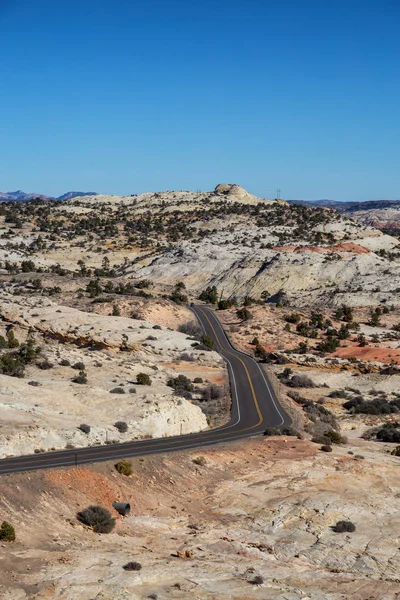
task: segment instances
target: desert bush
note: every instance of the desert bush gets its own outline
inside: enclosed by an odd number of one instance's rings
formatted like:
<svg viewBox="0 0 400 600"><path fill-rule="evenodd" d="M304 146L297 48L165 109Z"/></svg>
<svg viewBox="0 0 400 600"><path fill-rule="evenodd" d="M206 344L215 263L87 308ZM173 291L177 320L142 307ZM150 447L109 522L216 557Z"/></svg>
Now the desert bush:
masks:
<svg viewBox="0 0 400 600"><path fill-rule="evenodd" d="M212 304L216 304L218 300L218 292L216 286L208 286L207 288L200 293L199 298L201 300Z"/></svg>
<svg viewBox="0 0 400 600"><path fill-rule="evenodd" d="M260 360L264 361L267 359L268 355L268 354L264 347L260 345L257 345L254 351L254 353L255 357L260 359Z"/></svg>
<svg viewBox="0 0 400 600"><path fill-rule="evenodd" d="M400 429L395 426L390 427L383 427L377 431L376 436L377 439L384 442L395 443L400 443Z"/></svg>
<svg viewBox="0 0 400 600"><path fill-rule="evenodd" d="M313 388L314 384L310 378L306 375L293 375L290 380L288 380L286 384L291 387L298 388Z"/></svg>
<svg viewBox="0 0 400 600"><path fill-rule="evenodd" d="M179 377L168 379L167 383L168 386L173 388L177 394L178 394L184 391L190 392L194 392L194 386L189 378L181 374L177 376Z"/></svg>
<svg viewBox="0 0 400 600"><path fill-rule="evenodd" d="M311 441L314 443L325 445L331 445L332 443L331 439L324 435L317 435L313 437L312 437Z"/></svg>
<svg viewBox="0 0 400 600"><path fill-rule="evenodd" d="M200 384L198 383L203 383L203 378L199 377L195 377L193 380L193 383Z"/></svg>
<svg viewBox="0 0 400 600"><path fill-rule="evenodd" d="M279 429L275 428L268 428L264 431L264 435L267 436L279 436L281 435L281 431Z"/></svg>
<svg viewBox="0 0 400 600"><path fill-rule="evenodd" d="M17 352L3 354L0 358L0 373L9 376L22 378L24 376L25 368L25 363Z"/></svg>
<svg viewBox="0 0 400 600"><path fill-rule="evenodd" d="M118 421L114 424L114 427L121 433L126 433L128 430L128 426L126 422Z"/></svg>
<svg viewBox="0 0 400 600"><path fill-rule="evenodd" d="M131 462L126 460L121 460L115 464L115 469L116 469L118 473L128 476L132 475L133 471L133 467Z"/></svg>
<svg viewBox="0 0 400 600"><path fill-rule="evenodd" d="M38 363L37 364L38 368L41 370L48 370L53 368L54 366L51 362L46 359Z"/></svg>
<svg viewBox="0 0 400 600"><path fill-rule="evenodd" d="M338 521L331 529L337 533L351 532L355 532L356 528L355 524L350 521Z"/></svg>
<svg viewBox="0 0 400 600"><path fill-rule="evenodd" d="M78 376L74 377L72 380L72 382L79 384L86 384L88 380L87 378L87 374L83 371L80 371Z"/></svg>
<svg viewBox="0 0 400 600"><path fill-rule="evenodd" d="M148 374L143 373L139 373L137 376L137 383L141 385L146 385L150 386L152 382Z"/></svg>
<svg viewBox="0 0 400 600"><path fill-rule="evenodd" d="M71 366L71 365L70 361L66 359L63 359L60 361L60 365L63 366Z"/></svg>
<svg viewBox="0 0 400 600"><path fill-rule="evenodd" d="M391 453L391 455L398 456L400 456L400 445L396 447Z"/></svg>
<svg viewBox="0 0 400 600"><path fill-rule="evenodd" d="M289 323L296 324L300 322L300 315L297 313L292 313L288 315L287 315L284 317L285 321Z"/></svg>
<svg viewBox="0 0 400 600"><path fill-rule="evenodd" d="M72 365L72 368L76 370L83 371L85 370L85 364L81 361L79 361Z"/></svg>
<svg viewBox="0 0 400 600"><path fill-rule="evenodd" d="M126 571L139 571L142 569L142 565L140 563L133 561L131 561L124 565L123 568Z"/></svg>
<svg viewBox="0 0 400 600"><path fill-rule="evenodd" d="M115 519L111 517L110 511L101 506L92 505L82 511L78 512L77 517L81 523L92 528L95 533L109 533L115 528Z"/></svg>
<svg viewBox="0 0 400 600"><path fill-rule="evenodd" d="M307 402L307 399L296 391L289 391L288 390L287 395L297 403L300 404Z"/></svg>
<svg viewBox="0 0 400 600"><path fill-rule="evenodd" d="M182 333L186 334L192 337L200 338L202 334L203 333L201 328L193 321L189 321L178 326L178 331Z"/></svg>
<svg viewBox="0 0 400 600"><path fill-rule="evenodd" d="M300 436L300 432L298 430L291 426L287 427L284 427L280 429L281 435L285 436L298 437Z"/></svg>
<svg viewBox="0 0 400 600"><path fill-rule="evenodd" d="M202 400L205 401L217 400L223 397L223 390L215 384L211 384L211 385L202 389L201 392Z"/></svg>
<svg viewBox="0 0 400 600"><path fill-rule="evenodd" d="M331 398L347 398L347 394L346 391L342 390L335 390L331 392L330 391L329 396Z"/></svg>
<svg viewBox="0 0 400 600"><path fill-rule="evenodd" d="M342 438L340 434L336 431L334 430L330 430L325 433L325 436L329 438L333 444L339 444L342 442Z"/></svg>
<svg viewBox="0 0 400 600"><path fill-rule="evenodd" d="M377 398L373 400L369 401L365 401L360 395L348 401L343 404L343 407L353 413L372 414L372 415L387 414L395 413L399 411L396 400L389 402L382 398Z"/></svg>
<svg viewBox="0 0 400 600"><path fill-rule="evenodd" d="M242 320L243 321L247 321L251 319L252 317L251 312L246 308L242 308L238 310L237 310L236 314L238 318Z"/></svg>
<svg viewBox="0 0 400 600"><path fill-rule="evenodd" d="M3 541L10 542L15 541L16 537L15 530L13 526L13 525L6 521L3 521L0 527L0 540Z"/></svg>
<svg viewBox="0 0 400 600"><path fill-rule="evenodd" d="M181 291L185 288L184 284L182 288L182 286L178 284L176 284L176 285L170 297L169 296L170 299L178 304L187 303L188 301L188 296Z"/></svg>
<svg viewBox="0 0 400 600"><path fill-rule="evenodd" d="M15 330L11 329L6 333L8 348L13 349L19 347L19 342L17 338L15 336L14 331Z"/></svg>
<svg viewBox="0 0 400 600"><path fill-rule="evenodd" d="M112 389L111 389L109 393L116 394L125 394L125 392L124 388L118 386Z"/></svg>
<svg viewBox="0 0 400 600"><path fill-rule="evenodd" d="M183 361L190 362L194 362L196 361L196 357L192 354L185 352L180 355L180 360Z"/></svg>
<svg viewBox="0 0 400 600"><path fill-rule="evenodd" d="M89 434L91 429L90 425L84 424L80 424L82 425L79 425L78 429L85 433L85 434Z"/></svg>
<svg viewBox="0 0 400 600"><path fill-rule="evenodd" d="M262 585L264 582L264 578L261 576L259 575L257 575L249 582L255 585Z"/></svg>
<svg viewBox="0 0 400 600"><path fill-rule="evenodd" d="M196 464L201 466L205 466L207 463L207 462L204 456L199 456L195 458L194 457L193 462Z"/></svg>
<svg viewBox="0 0 400 600"><path fill-rule="evenodd" d="M200 340L202 346L209 350L214 350L215 346L214 341L211 337L207 335L203 335Z"/></svg>

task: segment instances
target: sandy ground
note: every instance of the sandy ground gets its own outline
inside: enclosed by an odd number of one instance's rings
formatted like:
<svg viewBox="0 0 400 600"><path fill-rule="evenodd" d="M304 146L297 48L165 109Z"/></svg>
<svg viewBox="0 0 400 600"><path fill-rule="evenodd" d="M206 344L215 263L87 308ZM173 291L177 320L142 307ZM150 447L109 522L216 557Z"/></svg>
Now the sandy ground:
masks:
<svg viewBox="0 0 400 600"><path fill-rule="evenodd" d="M387 446L357 439L328 455L318 451L318 446L291 438L259 438L245 442L223 445L201 451L207 463L201 467L192 462L200 452L176 453L133 460L134 474L129 478L117 474L110 463L89 467L7 476L1 477L2 516L15 524L18 541L1 547L0 596L5 600L46 599L80 600L141 600L155 594L160 599L264 599L394 600L399 598L400 558L398 532L400 517L395 499L400 492L398 459L387 454ZM76 512L90 504L100 504L110 509L114 500L131 502L131 514L125 518L117 516L116 531L108 535L94 534L76 522ZM354 534L336 534L330 528L340 519L352 520L357 528ZM131 559L141 563L142 571L127 573L121 568ZM252 583L256 575L264 578L261 586ZM178 558L176 553L189 551L190 558ZM353 456L362 452L363 460Z"/></svg>

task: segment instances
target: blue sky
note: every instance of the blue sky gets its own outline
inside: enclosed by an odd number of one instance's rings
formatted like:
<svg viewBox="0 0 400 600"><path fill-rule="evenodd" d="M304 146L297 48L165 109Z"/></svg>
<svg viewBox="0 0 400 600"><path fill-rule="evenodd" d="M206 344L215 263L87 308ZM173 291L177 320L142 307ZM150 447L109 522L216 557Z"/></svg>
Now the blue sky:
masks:
<svg viewBox="0 0 400 600"><path fill-rule="evenodd" d="M278 187L285 198L356 200L400 197L400 5L398 0L124 0L0 0L0 191L20 189L58 195L70 189L122 194L169 189L212 189L219 182L238 183L261 197L273 197Z"/></svg>

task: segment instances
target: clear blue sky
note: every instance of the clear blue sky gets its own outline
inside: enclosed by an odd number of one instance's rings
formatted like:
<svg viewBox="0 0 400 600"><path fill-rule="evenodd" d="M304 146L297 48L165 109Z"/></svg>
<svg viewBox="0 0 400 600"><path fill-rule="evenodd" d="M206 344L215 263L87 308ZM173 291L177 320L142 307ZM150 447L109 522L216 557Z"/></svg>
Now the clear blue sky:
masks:
<svg viewBox="0 0 400 600"><path fill-rule="evenodd" d="M1 51L0 58L0 191L19 189L57 195L70 189L122 194L169 189L211 189L219 182L238 183L257 195L271 197L279 186L285 198L356 200L400 197L400 2L396 0L0 0Z"/></svg>

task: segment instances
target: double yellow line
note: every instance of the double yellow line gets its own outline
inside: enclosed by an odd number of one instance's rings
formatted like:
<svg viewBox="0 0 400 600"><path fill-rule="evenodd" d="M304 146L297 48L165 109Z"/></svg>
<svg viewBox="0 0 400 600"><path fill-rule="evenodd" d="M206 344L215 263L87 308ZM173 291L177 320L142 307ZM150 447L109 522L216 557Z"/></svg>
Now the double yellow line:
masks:
<svg viewBox="0 0 400 600"><path fill-rule="evenodd" d="M228 350L224 350L224 352L231 355L239 360L243 366L246 374L252 395L253 400L259 419L257 423L249 427L237 430L233 433L240 433L248 431L257 427L263 422L263 419L249 371L243 360L236 354ZM47 454L38 456L33 455L27 460L18 461L17 456L14 464L17 468L26 465L39 464L51 460L52 455ZM168 438L160 438L156 444L148 445L143 449L146 454L148 449L158 448L162 445L172 446L182 444L183 440L169 441L168 443ZM228 435L232 432L224 431L212 433L204 432L200 433L201 438L193 436L188 441L192 441L196 442L206 436L207 439ZM222 350L222 345L219 337L206 313L198 308L201 313L207 320L219 345ZM123 448L118 444L109 448L109 453L123 452ZM93 459L98 453L107 449L103 446L97 446L92 448L93 452ZM72 465L56 465L57 457L54 465L50 465L46 468L55 468L65 466L74 466ZM71 451L71 458L80 451L79 447L76 452ZM90 456L90 450L88 449L83 458ZM8 473L1 473L1 462L8 459L0 459L0 475ZM59 459L61 463L64 458L62 455ZM104 458L103 461L111 460L111 458ZM135 442L127 442L127 444L135 444ZM129 455L129 448L126 455ZM166 452L169 450L167 446ZM91 462L86 460L83 462Z"/></svg>
<svg viewBox="0 0 400 600"><path fill-rule="evenodd" d="M258 414L259 420L257 424L251 427L239 431L246 431L254 428L261 424L263 420L262 414L260 410L257 398L251 378L250 374L247 367L245 363L238 355L228 350L223 351L237 358L241 362L246 373L256 410ZM207 320L218 343L222 350L222 345L220 339L217 334L210 320L205 312L198 308L201 313Z"/></svg>

